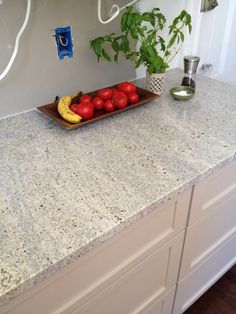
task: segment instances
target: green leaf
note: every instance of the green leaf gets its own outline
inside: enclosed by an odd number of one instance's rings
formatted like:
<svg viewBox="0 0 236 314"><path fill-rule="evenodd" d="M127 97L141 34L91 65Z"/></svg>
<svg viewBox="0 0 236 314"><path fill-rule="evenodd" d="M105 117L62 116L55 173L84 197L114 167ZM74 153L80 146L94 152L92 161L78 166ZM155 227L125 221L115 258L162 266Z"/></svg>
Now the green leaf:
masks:
<svg viewBox="0 0 236 314"><path fill-rule="evenodd" d="M186 25L190 25L191 23L191 16L192 15L188 14L186 16Z"/></svg>
<svg viewBox="0 0 236 314"><path fill-rule="evenodd" d="M184 10L182 10L179 16L179 19L182 21L185 16L187 12Z"/></svg>
<svg viewBox="0 0 236 314"><path fill-rule="evenodd" d="M103 40L100 38L98 38L91 41L91 48L92 48L94 52L97 56L98 62L101 56L102 58L102 46Z"/></svg>
<svg viewBox="0 0 236 314"><path fill-rule="evenodd" d="M121 50L125 52L129 52L130 51L129 42L128 38L124 36L121 38Z"/></svg>
<svg viewBox="0 0 236 314"><path fill-rule="evenodd" d="M188 24L188 29L190 35L192 31L192 25L190 24Z"/></svg>
<svg viewBox="0 0 236 314"><path fill-rule="evenodd" d="M142 15L140 13L136 12L137 13L133 13L133 19L136 26L140 25L143 19L142 20Z"/></svg>
<svg viewBox="0 0 236 314"><path fill-rule="evenodd" d="M179 16L178 16L173 20L172 25L175 26L176 26L179 21Z"/></svg>
<svg viewBox="0 0 236 314"><path fill-rule="evenodd" d="M121 31L124 32L126 31L128 27L127 22L128 17L129 13L127 12L126 12L122 15L121 22Z"/></svg>
<svg viewBox="0 0 236 314"><path fill-rule="evenodd" d="M151 25L155 27L155 17L153 13L144 12L142 15L142 20L147 22L151 23Z"/></svg>
<svg viewBox="0 0 236 314"><path fill-rule="evenodd" d="M166 50L164 56L167 57L171 55L170 51L168 50Z"/></svg>
<svg viewBox="0 0 236 314"><path fill-rule="evenodd" d="M155 40L156 36L156 31L151 31L153 32L149 34L147 38L148 41L151 45L154 40Z"/></svg>
<svg viewBox="0 0 236 314"><path fill-rule="evenodd" d="M161 13L159 13L155 14L155 15L158 21L158 24L161 30L163 29L166 22L166 20L165 16Z"/></svg>
<svg viewBox="0 0 236 314"><path fill-rule="evenodd" d="M172 33L175 28L176 27L172 25L170 26L169 27L169 35Z"/></svg>
<svg viewBox="0 0 236 314"><path fill-rule="evenodd" d="M175 33L171 38L167 46L168 50L171 46L173 46L174 43L177 37L177 33Z"/></svg>
<svg viewBox="0 0 236 314"><path fill-rule="evenodd" d="M182 42L184 42L184 36L183 32L180 31L179 34Z"/></svg>
<svg viewBox="0 0 236 314"><path fill-rule="evenodd" d="M160 36L158 36L159 42L161 47L161 51L163 51L164 52L166 47L165 42L165 40Z"/></svg>
<svg viewBox="0 0 236 314"><path fill-rule="evenodd" d="M117 62L118 62L118 53L114 55L114 61Z"/></svg>
<svg viewBox="0 0 236 314"><path fill-rule="evenodd" d="M133 22L133 20L132 13L129 13L127 17L127 31L131 26L132 28Z"/></svg>
<svg viewBox="0 0 236 314"><path fill-rule="evenodd" d="M116 53L120 51L120 46L117 39L114 39L111 44L113 49Z"/></svg>
<svg viewBox="0 0 236 314"><path fill-rule="evenodd" d="M102 55L107 61L111 62L111 58L105 50L106 49L102 48Z"/></svg>
<svg viewBox="0 0 236 314"><path fill-rule="evenodd" d="M131 28L130 33L133 38L133 39L137 40L138 38L138 32L136 28L134 27L135 28Z"/></svg>

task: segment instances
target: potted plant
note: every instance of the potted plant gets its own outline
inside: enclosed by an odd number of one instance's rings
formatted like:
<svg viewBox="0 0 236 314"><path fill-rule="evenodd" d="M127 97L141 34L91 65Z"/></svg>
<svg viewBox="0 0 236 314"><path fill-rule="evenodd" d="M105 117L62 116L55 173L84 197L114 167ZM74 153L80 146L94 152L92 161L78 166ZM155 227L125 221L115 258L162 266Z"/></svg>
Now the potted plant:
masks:
<svg viewBox="0 0 236 314"><path fill-rule="evenodd" d="M113 60L117 62L120 55L133 62L136 68L143 64L146 68L147 78L146 88L158 94L161 94L163 86L165 73L169 66L169 64L178 53L180 45L184 40L184 29L187 28L187 30L190 34L192 29L191 20L191 16L184 10L176 17L168 27L169 31L168 38L164 39L159 33L166 28L166 17L161 13L159 8L155 8L151 11L142 13L134 11L132 6L128 6L122 16L120 25L121 31L119 35L112 33L108 35L98 37L90 41L91 48L97 56L98 61L103 58L110 62ZM111 52L113 53L113 57L111 57Z"/></svg>

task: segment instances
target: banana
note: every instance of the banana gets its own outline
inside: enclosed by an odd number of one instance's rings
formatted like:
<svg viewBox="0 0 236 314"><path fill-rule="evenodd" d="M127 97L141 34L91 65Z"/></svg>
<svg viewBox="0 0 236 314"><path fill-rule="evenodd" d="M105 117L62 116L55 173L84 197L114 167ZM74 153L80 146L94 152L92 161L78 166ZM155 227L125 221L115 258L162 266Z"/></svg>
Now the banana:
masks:
<svg viewBox="0 0 236 314"><path fill-rule="evenodd" d="M69 108L72 100L72 97L70 96L65 96L61 97L58 103L58 104L57 108L59 113L62 117L65 120L71 123L78 123L80 122L82 118L78 115L75 113Z"/></svg>

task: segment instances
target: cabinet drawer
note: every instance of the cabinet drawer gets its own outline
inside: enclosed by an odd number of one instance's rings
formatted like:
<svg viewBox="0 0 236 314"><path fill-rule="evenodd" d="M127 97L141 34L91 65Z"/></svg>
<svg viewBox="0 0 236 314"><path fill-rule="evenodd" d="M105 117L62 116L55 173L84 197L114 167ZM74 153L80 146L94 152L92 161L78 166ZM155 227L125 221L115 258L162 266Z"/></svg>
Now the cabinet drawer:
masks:
<svg viewBox="0 0 236 314"><path fill-rule="evenodd" d="M187 274L197 267L202 263L221 246L233 235L236 234L236 195L232 195L226 199L222 202L218 204L214 211L212 211L198 220L193 224L187 228L186 238L185 243L183 256L180 275L180 278L182 278Z"/></svg>
<svg viewBox="0 0 236 314"><path fill-rule="evenodd" d="M236 195L236 160L231 163L231 164L224 167L216 173L210 176L204 180L198 183L194 188L192 203L189 221L190 225L200 217L206 214L222 203L225 200L233 195Z"/></svg>
<svg viewBox="0 0 236 314"><path fill-rule="evenodd" d="M185 228L187 218L191 191L189 190L162 206L157 206L148 214L137 222L132 224L103 243L90 251L81 257L77 261L58 272L23 294L17 297L0 309L0 313L19 314L32 314L32 308L34 314L50 313L63 306L74 302L74 300L84 302L102 290L132 268L135 263L137 263L155 250L174 237Z"/></svg>
<svg viewBox="0 0 236 314"><path fill-rule="evenodd" d="M160 305L157 301L163 299L165 293L176 284L178 272L178 267L180 259L184 232L181 233L181 234L156 251L134 267L97 295L86 303L76 309L72 309L78 305L74 304L70 309L65 310L63 314L71 313L76 314L106 314L151 313L151 305L158 310ZM156 301L156 305L153 305L154 301ZM150 305L149 311L148 309L148 305ZM156 314L162 312L155 312Z"/></svg>
<svg viewBox="0 0 236 314"><path fill-rule="evenodd" d="M220 247L207 260L181 280L178 285L173 314L178 314L182 313L190 306L204 293L229 269L236 263L236 234L230 238L228 240L224 245Z"/></svg>
<svg viewBox="0 0 236 314"><path fill-rule="evenodd" d="M149 304L149 305L139 312L137 313L142 314L168 314L172 313L172 311L174 299L176 288L176 286L175 286L169 290L163 297L159 298L158 298Z"/></svg>

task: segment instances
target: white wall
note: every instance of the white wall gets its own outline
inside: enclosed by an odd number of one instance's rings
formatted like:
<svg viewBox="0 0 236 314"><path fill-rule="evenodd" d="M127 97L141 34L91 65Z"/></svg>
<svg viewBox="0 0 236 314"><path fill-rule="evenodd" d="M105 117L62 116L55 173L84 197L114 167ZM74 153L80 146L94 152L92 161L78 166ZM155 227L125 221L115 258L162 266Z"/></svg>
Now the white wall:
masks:
<svg viewBox="0 0 236 314"><path fill-rule="evenodd" d="M105 62L97 63L96 58L90 49L89 40L100 35L119 31L119 17L107 25L99 23L97 17L97 0L32 0L32 11L27 29L22 36L19 47L19 52L12 68L6 78L0 81L0 117L9 115L52 102L56 95L72 94L80 90L84 92L123 80L133 79L136 75L133 65L124 61L118 64ZM16 35L24 20L27 0L0 0L0 36L1 40L0 59L0 72L2 72L7 64L13 50ZM72 34L74 42L74 58L60 61L57 56L56 44L53 36L55 28L65 26L69 24L72 28ZM103 16L110 8L114 0L102 0ZM126 4L128 0L117 0L120 5Z"/></svg>

